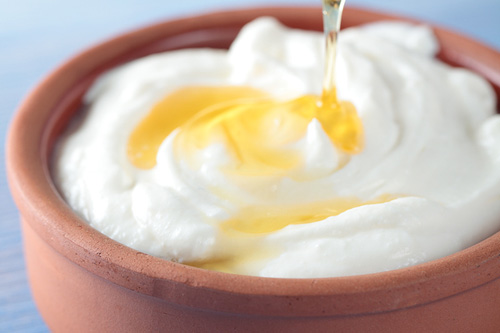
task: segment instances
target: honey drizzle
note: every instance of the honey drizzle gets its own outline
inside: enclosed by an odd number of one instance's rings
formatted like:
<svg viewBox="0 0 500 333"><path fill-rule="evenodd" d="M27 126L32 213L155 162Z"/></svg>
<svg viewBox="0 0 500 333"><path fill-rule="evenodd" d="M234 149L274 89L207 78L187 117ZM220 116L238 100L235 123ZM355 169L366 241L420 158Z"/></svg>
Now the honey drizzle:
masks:
<svg viewBox="0 0 500 333"><path fill-rule="evenodd" d="M362 148L362 124L352 103L338 100L335 82L335 69L338 37L344 0L323 0L323 11L326 54L322 96L306 95L285 103L270 100L265 93L249 87L185 87L171 93L158 103L134 130L129 139L127 149L129 160L138 168L149 169L155 166L157 151L162 141L175 129L181 127L173 147L189 158L191 153L221 139L240 163L236 171L238 175L265 175L285 172L296 166L301 158L281 147L302 138L310 121L316 118L337 148L349 154L358 153ZM282 229L288 225L312 223L340 214L349 209L364 205L385 202L394 198L382 197L375 200L364 202L357 198L340 198L324 202L294 206L280 206L242 207L240 213L219 225L221 234L228 239L242 239L246 245L230 250L226 256L202 262L189 263L193 266L233 273L246 273L246 267L278 254L277 249L268 249L259 242L260 236Z"/></svg>

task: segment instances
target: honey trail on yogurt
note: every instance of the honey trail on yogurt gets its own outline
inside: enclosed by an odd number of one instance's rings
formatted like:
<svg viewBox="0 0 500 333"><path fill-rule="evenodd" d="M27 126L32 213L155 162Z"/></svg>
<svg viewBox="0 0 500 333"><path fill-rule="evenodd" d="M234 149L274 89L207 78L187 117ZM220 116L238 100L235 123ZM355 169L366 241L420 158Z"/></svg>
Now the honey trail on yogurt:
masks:
<svg viewBox="0 0 500 333"><path fill-rule="evenodd" d="M338 100L335 83L335 68L337 41L344 1L323 0L323 11L326 46L325 71L322 96L306 95L287 102L275 101L266 93L250 87L226 86L219 87L201 86L184 87L170 94L153 107L151 111L134 130L130 136L127 147L128 158L137 168L150 169L156 165L156 157L160 144L173 130L180 129L174 140L174 149L177 157L187 161L195 171L199 166L195 158L196 152L212 144L222 142L237 164L224 171L228 177L251 176L284 176L302 162L300 154L289 147L305 136L309 124L316 119L337 149L347 156L361 151L363 143L363 133L362 124L354 106L349 102ZM278 252L259 241L259 236L279 230L289 225L317 222L359 206L389 201L393 198L386 197L367 202L356 198L340 198L318 203L289 206L278 206L240 207L240 213L219 225L221 234L228 239L245 239L226 256L205 262L189 263L194 266L234 273L245 273L244 266L271 256ZM216 194L218 189L213 189Z"/></svg>
<svg viewBox="0 0 500 333"><path fill-rule="evenodd" d="M200 111L221 103L226 103L243 99L256 98L261 98L268 95L258 90L249 87L229 86L222 87L188 86L180 89L166 96L165 98L155 105L142 121L136 127L130 135L127 146L127 154L130 161L134 166L143 169L152 169L156 164L156 157L161 144L169 134L186 123L190 119L197 115Z"/></svg>
<svg viewBox="0 0 500 333"><path fill-rule="evenodd" d="M355 197L348 197L336 198L331 200L300 205L282 205L250 207L244 207L237 215L221 224L221 229L227 234L234 237L242 234L251 235L261 235L277 231L289 225L306 224L321 221L329 217L336 216L350 209L365 205L369 205L387 202L396 198L395 196L383 195L374 200L364 201Z"/></svg>

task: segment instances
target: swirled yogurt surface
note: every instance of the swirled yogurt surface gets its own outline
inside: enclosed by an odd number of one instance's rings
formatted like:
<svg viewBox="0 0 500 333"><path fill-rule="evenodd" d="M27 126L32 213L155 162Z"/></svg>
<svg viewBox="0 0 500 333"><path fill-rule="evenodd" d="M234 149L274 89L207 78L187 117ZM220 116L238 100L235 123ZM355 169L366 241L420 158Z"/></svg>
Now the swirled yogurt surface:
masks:
<svg viewBox="0 0 500 333"><path fill-rule="evenodd" d="M243 172L237 156L221 140L186 151L176 143L183 130L182 125L162 140L152 168L137 168L127 156L127 145L132 132L161 100L186 88L241 86L264 92L276 100L289 100L305 94L320 94L323 69L323 41L320 33L288 29L271 18L262 18L246 25L229 50L198 49L182 50L148 56L115 69L102 76L85 96L87 111L71 127L62 139L54 156L53 177L63 196L75 211L102 233L137 250L167 259L206 268L244 274L272 277L329 277L373 273L405 267L442 257L470 246L500 229L500 118L495 114L496 96L485 80L465 70L448 66L434 59L440 46L428 27L388 22L347 29L340 33L336 75L339 98L352 102L362 120L364 131L364 147L360 154L348 155L335 147L317 120L313 119L299 138L276 148L298 155L298 162L274 172ZM182 107L173 107L168 111L173 119L183 112ZM297 223L297 216L304 217L304 223Z"/></svg>

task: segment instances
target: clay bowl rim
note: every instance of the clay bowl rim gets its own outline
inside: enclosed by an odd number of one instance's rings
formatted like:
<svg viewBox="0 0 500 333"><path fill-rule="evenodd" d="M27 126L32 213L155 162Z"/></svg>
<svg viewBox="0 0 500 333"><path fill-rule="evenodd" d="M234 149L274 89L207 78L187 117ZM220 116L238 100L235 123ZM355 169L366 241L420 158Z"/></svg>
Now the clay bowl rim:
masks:
<svg viewBox="0 0 500 333"><path fill-rule="evenodd" d="M47 243L64 256L89 271L126 288L157 297L167 297L170 291L168 284L173 283L179 287L226 294L247 295L319 297L328 296L357 297L368 294L385 299L387 305L378 308L386 310L430 302L478 287L500 277L500 269L494 269L500 253L500 232L467 249L440 259L410 267L381 273L343 277L294 279L268 278L228 274L200 269L168 261L142 253L115 242L92 228L76 215L61 198L52 182L49 171L49 157L56 130L63 126L60 113L53 110L76 108L81 95L99 72L137 56L134 50L147 48L162 39L190 29L219 29L224 21L224 27L234 27L262 15L276 16L285 24L294 26L297 14L312 28L319 29L320 9L316 7L265 7L228 11L224 11L167 21L131 31L92 47L72 58L47 76L25 99L14 116L8 135L6 160L10 187L23 218ZM500 89L500 53L477 42L452 32L433 26L442 46L441 56L450 63L472 68L494 84L498 96ZM343 22L348 26L380 20L401 20L417 22L414 20L347 6ZM391 292L415 292L409 300L397 305L388 303ZM433 295L418 295L421 288L434 288ZM384 303L380 300L366 301L367 310L373 302ZM446 283L450 277L454 279L454 284ZM481 269L486 269L490 274L483 274Z"/></svg>

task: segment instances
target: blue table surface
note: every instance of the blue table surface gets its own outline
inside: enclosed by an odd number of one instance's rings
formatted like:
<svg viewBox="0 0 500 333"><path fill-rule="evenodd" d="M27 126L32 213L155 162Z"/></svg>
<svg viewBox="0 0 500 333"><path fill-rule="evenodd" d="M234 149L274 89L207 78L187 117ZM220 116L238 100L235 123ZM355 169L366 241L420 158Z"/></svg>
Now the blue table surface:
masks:
<svg viewBox="0 0 500 333"><path fill-rule="evenodd" d="M255 0L248 2L237 0L185 0L181 1L137 0L54 0L50 1L28 0L18 0L14 1L0 0L0 155L4 159L5 133L17 106L23 98L36 83L62 61L87 46L126 30L166 19L221 9L276 5L320 5L321 0ZM0 332L44 332L48 330L37 310L30 293L26 276L17 210L10 196L5 175L5 163L0 163ZM389 0L380 1L370 0L347 0L348 5L363 7L400 14L443 26L470 36L500 50L500 0L427 0L411 1Z"/></svg>

